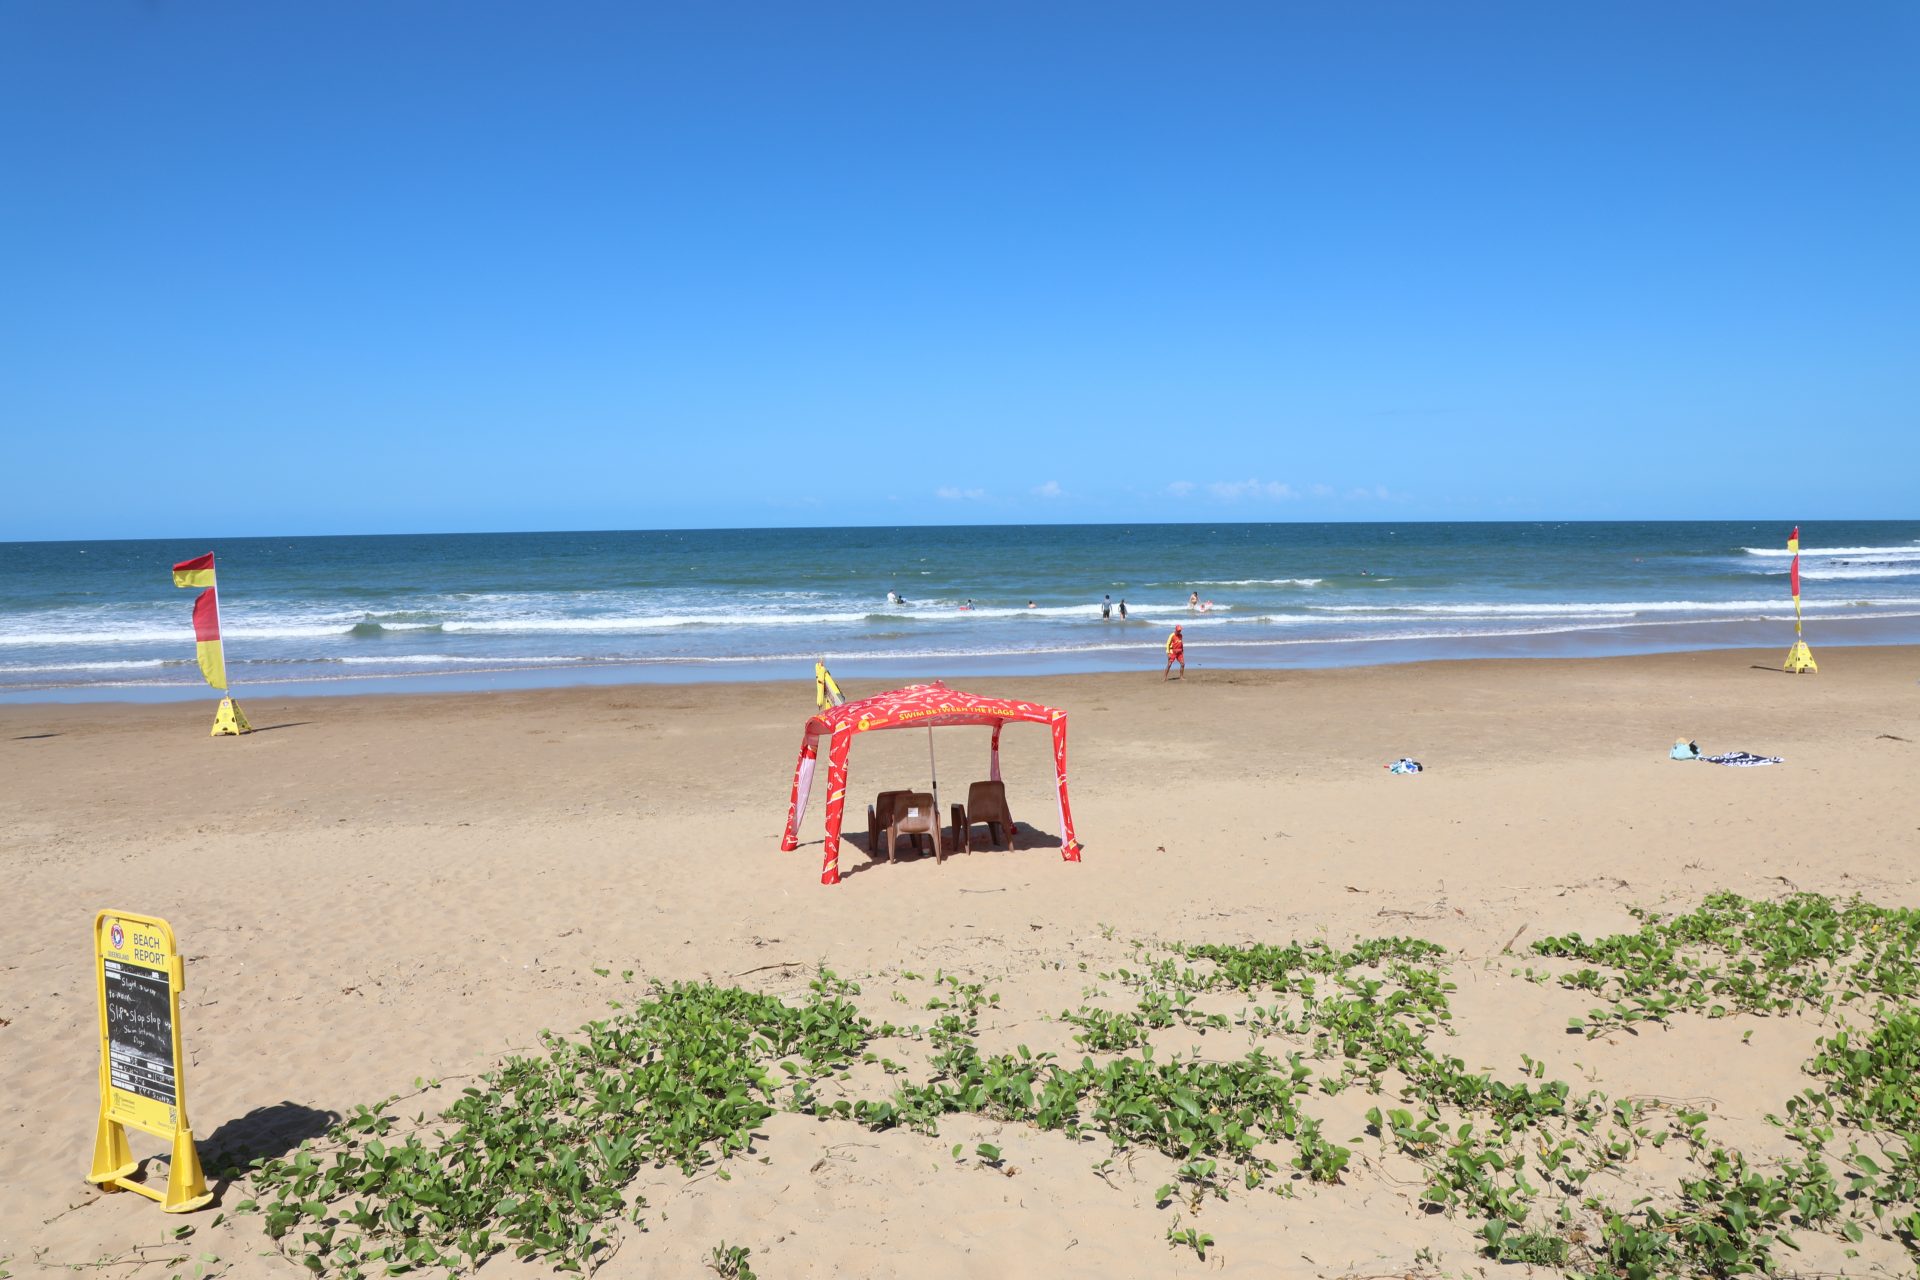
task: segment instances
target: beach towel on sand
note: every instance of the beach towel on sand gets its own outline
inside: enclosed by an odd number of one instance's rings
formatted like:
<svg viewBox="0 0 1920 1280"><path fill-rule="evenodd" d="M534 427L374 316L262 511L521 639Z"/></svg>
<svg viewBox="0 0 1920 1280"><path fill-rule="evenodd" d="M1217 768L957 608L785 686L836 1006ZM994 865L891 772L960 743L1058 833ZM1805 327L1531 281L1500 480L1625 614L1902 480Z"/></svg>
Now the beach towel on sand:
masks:
<svg viewBox="0 0 1920 1280"><path fill-rule="evenodd" d="M1394 763L1385 767L1389 772L1399 774L1409 774L1423 772L1423 767L1420 762L1407 758L1402 758Z"/></svg>
<svg viewBox="0 0 1920 1280"><path fill-rule="evenodd" d="M1782 757L1765 757L1742 751L1702 757L1705 762L1715 764L1738 767L1748 767L1776 765L1784 762Z"/></svg>

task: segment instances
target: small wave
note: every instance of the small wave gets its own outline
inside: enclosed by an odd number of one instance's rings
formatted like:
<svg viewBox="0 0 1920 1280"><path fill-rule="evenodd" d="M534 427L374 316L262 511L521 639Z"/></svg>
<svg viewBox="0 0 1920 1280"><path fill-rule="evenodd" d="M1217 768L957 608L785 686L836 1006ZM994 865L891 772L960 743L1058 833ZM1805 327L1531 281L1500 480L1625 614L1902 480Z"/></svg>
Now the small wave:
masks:
<svg viewBox="0 0 1920 1280"><path fill-rule="evenodd" d="M1857 566L1831 567L1821 566L1810 568L1803 566L1801 573L1802 579L1815 580L1857 580L1898 578L1920 576L1920 560L1904 566L1885 566L1881 567Z"/></svg>
<svg viewBox="0 0 1920 1280"><path fill-rule="evenodd" d="M1678 613L1776 613L1788 604L1780 599L1734 601L1642 601L1628 602L1471 604L1333 605L1307 605L1315 613L1346 615L1369 615L1384 619L1402 616L1567 617L1629 617L1647 614ZM1864 607L1894 606L1912 602L1900 600L1818 601L1829 606Z"/></svg>
<svg viewBox="0 0 1920 1280"><path fill-rule="evenodd" d="M101 631L59 631L0 634L0 646L37 646L93 645L192 642L192 627L184 622L180 627L162 630L158 629ZM341 632L339 625L287 627L239 627L224 624L223 633L228 640L306 639L338 636Z"/></svg>
<svg viewBox="0 0 1920 1280"><path fill-rule="evenodd" d="M392 634L415 634L425 632L439 632L443 630L443 623L413 623L364 621L354 625L348 629L347 634L359 638L369 638Z"/></svg>
<svg viewBox="0 0 1920 1280"><path fill-rule="evenodd" d="M439 664L461 665L470 664L531 664L564 665L594 660L584 656L551 655L535 656L474 656L410 654L385 656L348 656L327 660L350 665L416 665Z"/></svg>
<svg viewBox="0 0 1920 1280"><path fill-rule="evenodd" d="M1861 557L1873 557L1891 559L1905 559L1920 558L1920 543L1902 545L1874 547L1827 547L1813 548L1803 547L1800 553L1804 558ZM1788 557L1795 554L1783 547L1773 548L1743 547L1742 551L1748 555L1763 557Z"/></svg>
<svg viewBox="0 0 1920 1280"><path fill-rule="evenodd" d="M441 630L451 633L579 632L610 633L655 631L698 626L734 627L751 626L792 626L863 622L868 615L864 613L760 613L744 610L738 613L697 613L625 616L621 617L591 616L572 618L534 617L512 619L451 621L441 624Z"/></svg>
<svg viewBox="0 0 1920 1280"><path fill-rule="evenodd" d="M1312 587L1320 585L1325 579L1316 577L1302 578L1248 579L1230 580L1198 580L1186 585L1196 586L1255 586L1262 585ZM1163 585L1181 585L1179 584L1159 584Z"/></svg>
<svg viewBox="0 0 1920 1280"><path fill-rule="evenodd" d="M1097 616L1099 604L1091 602L1065 606L1036 606L1032 608L1009 606L976 605L970 609L953 604L926 614L917 613L909 615L914 621L945 618L971 619L1021 617L1068 618L1084 619Z"/></svg>
<svg viewBox="0 0 1920 1280"><path fill-rule="evenodd" d="M16 664L0 665L0 673L17 674L64 671L102 671L144 669L194 665L194 659L141 659L129 660L35 664Z"/></svg>
<svg viewBox="0 0 1920 1280"><path fill-rule="evenodd" d="M696 627L789 627L872 623L921 623L1013 618L1097 618L1098 603L1037 607L975 605L971 610L956 603L934 602L901 606L875 612L776 612L745 609L732 613L695 612L651 615L589 616L574 618L536 617L476 620L451 620L439 625L447 633L582 632L612 633L657 631Z"/></svg>

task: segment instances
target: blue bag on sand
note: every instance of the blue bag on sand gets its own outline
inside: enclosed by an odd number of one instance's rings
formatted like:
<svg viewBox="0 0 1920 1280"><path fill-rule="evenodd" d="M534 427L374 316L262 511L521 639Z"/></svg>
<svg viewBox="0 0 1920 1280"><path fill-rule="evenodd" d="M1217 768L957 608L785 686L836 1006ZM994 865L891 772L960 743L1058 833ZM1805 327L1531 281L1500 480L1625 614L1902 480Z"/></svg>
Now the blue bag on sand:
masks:
<svg viewBox="0 0 1920 1280"><path fill-rule="evenodd" d="M1411 774L1423 771L1423 766L1417 761L1405 757L1386 767L1389 772L1397 774Z"/></svg>
<svg viewBox="0 0 1920 1280"><path fill-rule="evenodd" d="M1700 758L1700 751L1696 742L1681 740L1675 742L1670 751L1670 760L1696 760Z"/></svg>

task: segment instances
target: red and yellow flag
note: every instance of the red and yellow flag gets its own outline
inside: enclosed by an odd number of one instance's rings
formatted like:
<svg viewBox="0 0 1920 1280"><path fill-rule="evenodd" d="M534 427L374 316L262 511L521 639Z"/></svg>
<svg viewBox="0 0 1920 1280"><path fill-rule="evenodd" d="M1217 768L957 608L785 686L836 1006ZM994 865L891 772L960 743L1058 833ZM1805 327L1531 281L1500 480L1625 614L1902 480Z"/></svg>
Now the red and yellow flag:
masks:
<svg viewBox="0 0 1920 1280"><path fill-rule="evenodd" d="M178 563L173 566L174 586L181 588L195 587L208 588L215 586L214 553L207 554Z"/></svg>
<svg viewBox="0 0 1920 1280"><path fill-rule="evenodd" d="M178 563L172 568L176 587L204 587L193 606L193 621L198 662L204 677L211 687L224 691L228 688L220 630L219 613L213 553Z"/></svg>

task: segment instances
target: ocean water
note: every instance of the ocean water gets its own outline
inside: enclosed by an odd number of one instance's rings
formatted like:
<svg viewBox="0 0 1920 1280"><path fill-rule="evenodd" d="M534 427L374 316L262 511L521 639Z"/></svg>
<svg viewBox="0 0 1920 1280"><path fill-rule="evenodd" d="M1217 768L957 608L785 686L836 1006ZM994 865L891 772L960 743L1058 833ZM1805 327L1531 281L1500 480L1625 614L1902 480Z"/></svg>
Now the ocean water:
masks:
<svg viewBox="0 0 1920 1280"><path fill-rule="evenodd" d="M1791 643L1786 521L1753 522L1118 525L369 536L0 544L0 700L206 697L193 658L189 592L171 588L170 564L212 549L218 557L228 664L236 692L354 692L685 679L805 679L821 657L844 679L1154 668L1168 628L1183 624L1194 667L1326 666L1474 656L1610 654ZM1813 646L1920 642L1920 522L1825 522L1803 526L1803 603ZM1127 602L1128 621L1100 619L1101 596ZM1193 592L1211 609L1189 609Z"/></svg>

